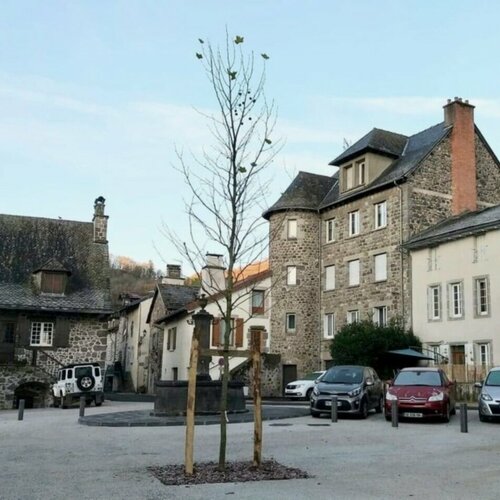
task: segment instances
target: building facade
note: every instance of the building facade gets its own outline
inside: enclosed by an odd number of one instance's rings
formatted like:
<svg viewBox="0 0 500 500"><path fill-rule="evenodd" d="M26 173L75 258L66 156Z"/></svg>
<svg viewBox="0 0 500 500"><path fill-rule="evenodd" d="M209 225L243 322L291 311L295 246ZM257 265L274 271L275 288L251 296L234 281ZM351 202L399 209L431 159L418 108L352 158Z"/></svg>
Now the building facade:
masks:
<svg viewBox="0 0 500 500"><path fill-rule="evenodd" d="M328 366L331 361L330 345L336 331L348 322L370 319L383 325L393 318L402 318L409 326L411 317L410 270L408 255L402 246L410 237L456 214L490 206L500 202L500 167L497 159L474 122L472 105L457 98L444 106L444 121L410 137L375 128L331 162L339 170L330 177L301 172L281 197L264 215L270 222L270 261L273 274L273 309L271 315L271 352L281 355L282 387L292 378Z"/></svg>

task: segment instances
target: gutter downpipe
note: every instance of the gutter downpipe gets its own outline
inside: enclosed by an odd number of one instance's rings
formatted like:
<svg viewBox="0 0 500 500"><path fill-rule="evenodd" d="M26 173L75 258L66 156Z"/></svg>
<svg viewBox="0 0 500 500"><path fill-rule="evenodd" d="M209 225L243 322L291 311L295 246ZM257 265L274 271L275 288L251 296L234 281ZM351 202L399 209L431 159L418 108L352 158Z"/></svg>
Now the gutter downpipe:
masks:
<svg viewBox="0 0 500 500"><path fill-rule="evenodd" d="M394 180L394 185L398 188L399 192L400 227L399 241L400 263L400 281L401 303L401 312L403 320L406 324L405 312L406 313L404 290L404 251L402 246L403 242L403 223L404 219L403 214L403 196L402 187Z"/></svg>

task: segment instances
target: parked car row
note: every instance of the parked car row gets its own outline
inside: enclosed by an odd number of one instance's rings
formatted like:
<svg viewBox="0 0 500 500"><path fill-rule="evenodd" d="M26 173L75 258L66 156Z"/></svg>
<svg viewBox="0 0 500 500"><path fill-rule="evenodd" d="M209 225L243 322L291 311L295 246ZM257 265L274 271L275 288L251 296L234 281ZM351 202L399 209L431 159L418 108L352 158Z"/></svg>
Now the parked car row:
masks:
<svg viewBox="0 0 500 500"><path fill-rule="evenodd" d="M384 395L384 385L374 369L366 366L345 365L333 367L326 371L312 373L299 380L286 385L285 396L293 398L304 398L310 401L310 412L313 417L318 417L324 413L331 413L332 396L336 397L338 413L356 415L364 419L373 408L378 414L384 410L386 420L391 420L392 404L397 401L398 416L403 418L422 419L437 418L447 423L456 412L454 384L442 369L435 367L414 367L401 369L394 379L389 382ZM484 382L475 385L481 389L479 400L479 417L481 421L492 420L496 417L500 418L500 367L491 369Z"/></svg>

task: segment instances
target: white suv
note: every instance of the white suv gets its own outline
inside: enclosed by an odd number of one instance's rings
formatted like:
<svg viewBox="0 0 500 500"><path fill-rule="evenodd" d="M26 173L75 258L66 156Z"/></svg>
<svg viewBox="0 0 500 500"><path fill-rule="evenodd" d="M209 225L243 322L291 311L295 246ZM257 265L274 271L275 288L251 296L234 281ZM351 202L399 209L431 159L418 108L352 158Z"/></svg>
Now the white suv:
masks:
<svg viewBox="0 0 500 500"><path fill-rule="evenodd" d="M58 370L57 381L52 387L54 407L59 407L66 408L72 404L74 400L79 400L80 397L84 396L86 400L86 404L90 405L93 400L96 406L100 406L104 400L102 372L99 363L81 363L79 364L71 364L63 367Z"/></svg>
<svg viewBox="0 0 500 500"><path fill-rule="evenodd" d="M316 371L318 372L313 372L306 375L302 378L298 380L291 382L286 386L285 391L285 397L293 399L301 399L310 400L311 395L316 382L320 377L322 377L325 371Z"/></svg>

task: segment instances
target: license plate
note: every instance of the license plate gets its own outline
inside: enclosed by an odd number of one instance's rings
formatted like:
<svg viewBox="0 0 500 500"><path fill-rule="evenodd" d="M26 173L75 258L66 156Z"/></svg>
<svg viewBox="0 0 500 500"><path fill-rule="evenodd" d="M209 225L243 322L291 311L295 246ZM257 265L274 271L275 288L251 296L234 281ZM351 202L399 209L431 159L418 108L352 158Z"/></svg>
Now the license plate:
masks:
<svg viewBox="0 0 500 500"><path fill-rule="evenodd" d="M330 407L331 407L332 402L330 401L332 400L326 400L325 402L325 406ZM341 401L337 401L337 406L341 406Z"/></svg>
<svg viewBox="0 0 500 500"><path fill-rule="evenodd" d="M414 412L405 412L401 415L404 417L413 418L422 418L423 416L423 414L422 413Z"/></svg>

